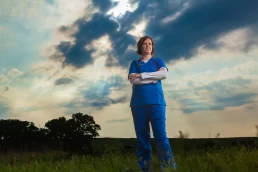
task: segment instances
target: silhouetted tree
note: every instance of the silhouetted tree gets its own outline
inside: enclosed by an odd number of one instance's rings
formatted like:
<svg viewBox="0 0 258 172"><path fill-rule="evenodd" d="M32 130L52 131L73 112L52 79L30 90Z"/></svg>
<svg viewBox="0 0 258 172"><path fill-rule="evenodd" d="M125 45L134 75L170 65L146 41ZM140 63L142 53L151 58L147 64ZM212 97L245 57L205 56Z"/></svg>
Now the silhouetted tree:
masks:
<svg viewBox="0 0 258 172"><path fill-rule="evenodd" d="M220 133L217 133L216 137L215 135L215 138L219 138L220 137Z"/></svg>
<svg viewBox="0 0 258 172"><path fill-rule="evenodd" d="M183 132L179 130L179 138L188 138L189 137L189 133L183 133Z"/></svg>
<svg viewBox="0 0 258 172"><path fill-rule="evenodd" d="M66 127L66 118L64 117L60 117L57 119L53 119L49 121L45 124L45 126L48 130L49 131L48 133L49 137L54 138L52 139L63 140L65 137L67 125Z"/></svg>
<svg viewBox="0 0 258 172"><path fill-rule="evenodd" d="M9 119L5 120L0 120L0 138L2 138L2 145L7 146L14 148L19 148L22 150L26 149L27 146L29 142L31 142L35 140L35 136L37 135L38 129L34 124L34 123L26 121L22 121L15 119Z"/></svg>
<svg viewBox="0 0 258 172"><path fill-rule="evenodd" d="M67 124L68 128L67 138L68 142L71 147L72 151L75 153L91 153L92 151L92 147L90 143L91 139L95 137L99 136L99 135L98 131L102 129L101 128L100 125L96 124L93 117L89 115L85 114L84 116L82 113L75 113L77 114L73 114L71 119L67 120Z"/></svg>
<svg viewBox="0 0 258 172"><path fill-rule="evenodd" d="M99 136L98 130L102 130L101 129L100 125L96 124L92 116L86 114L84 115L81 113L75 113L77 114L73 114L71 119L66 120L65 116L60 118L49 121L45 124L45 126L49 131L49 136L52 138L56 139L61 140L71 149L73 153L90 153L92 150L91 143L90 145L90 140L95 137Z"/></svg>
<svg viewBox="0 0 258 172"><path fill-rule="evenodd" d="M256 127L256 137L258 137L258 125L254 126Z"/></svg>

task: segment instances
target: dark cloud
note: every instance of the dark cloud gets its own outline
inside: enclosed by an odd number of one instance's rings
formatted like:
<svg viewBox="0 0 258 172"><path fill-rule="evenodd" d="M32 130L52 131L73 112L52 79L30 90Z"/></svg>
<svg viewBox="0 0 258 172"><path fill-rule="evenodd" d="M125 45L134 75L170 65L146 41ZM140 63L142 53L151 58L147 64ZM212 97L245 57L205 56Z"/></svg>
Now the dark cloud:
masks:
<svg viewBox="0 0 258 172"><path fill-rule="evenodd" d="M100 100L104 98L104 97L108 97L110 95L111 89L120 89L124 87L125 86L124 79L119 75L112 75L106 80L100 80L95 83L92 83L88 89L87 90L83 90L81 91L81 95L84 95L85 98L89 100Z"/></svg>
<svg viewBox="0 0 258 172"><path fill-rule="evenodd" d="M112 43L112 52L107 54L109 57L107 62L107 66L113 66L118 64L113 63L111 57L118 57L119 62L118 65L126 66L133 56L135 56L135 52L129 51L125 51L129 45L135 45L135 41L134 38L125 32L120 31L116 31L119 26L115 21L111 20L109 16L105 16L105 15L101 13L96 13L89 22L82 19L76 20L75 24L78 28L78 32L72 35L75 39L75 43L67 42L60 42L60 44L56 46L57 51L63 55L59 55L59 53L54 54L51 58L55 60L60 60L64 57L63 66L69 65L73 66L77 68L81 68L85 66L93 63L93 59L91 55L95 50L94 49L88 50L84 47L89 44L94 40L99 38L107 34L109 35ZM62 32L66 32L69 27L63 26L59 29Z"/></svg>
<svg viewBox="0 0 258 172"><path fill-rule="evenodd" d="M67 78L63 77L65 78L60 78L55 81L55 85L58 85L69 84L73 82L73 79L69 78Z"/></svg>
<svg viewBox="0 0 258 172"><path fill-rule="evenodd" d="M182 109L184 113L190 113L198 111L209 110L222 110L226 107L239 106L246 104L252 103L254 102L254 98L258 96L258 93L248 92L242 92L242 90L248 90L248 88L253 81L250 79L244 79L240 77L235 78L221 81L213 82L205 86L197 87L193 86L196 84L192 81L187 84L194 87L192 88L193 89L188 89L176 91L172 91L168 92L168 98L178 101L182 105ZM202 91L211 94L211 100L204 99L200 96ZM192 98L188 96L194 94L195 98ZM238 91L241 90L241 92Z"/></svg>
<svg viewBox="0 0 258 172"><path fill-rule="evenodd" d="M118 98L112 99L107 97L94 101L91 103L90 104L91 107L94 107L99 110L102 109L103 109L103 107L109 106L113 104L123 103L127 101L127 99L128 101L127 96L123 96Z"/></svg>
<svg viewBox="0 0 258 172"><path fill-rule="evenodd" d="M150 22L146 29L147 34L161 38L156 42L158 54L167 60L176 59L183 56L189 58L193 56L195 52L195 48L201 45L203 45L209 48L214 48L218 47L214 43L216 38L235 29L243 28L248 26L252 26L258 22L258 1L239 1L231 0L227 1L221 0L210 0L208 1L190 1L190 8L188 9L174 21L170 23L164 24L157 22ZM166 7L165 4L159 4L160 11L153 19L153 21L160 21L164 18L166 14L170 15L171 11Z"/></svg>
<svg viewBox="0 0 258 172"><path fill-rule="evenodd" d="M147 24L146 33L154 38L156 45L156 55L165 59L166 61L179 58L183 56L190 59L195 53L195 49L201 45L203 45L209 48L218 48L218 44L214 42L218 37L233 30L246 27L257 28L258 10L258 1L249 1L251 2L230 0L229 1L219 0L200 1L194 0L189 1L184 0L175 2L166 0L157 2L153 0L147 1L148 0L143 0L139 2L137 10L131 13L127 12L124 18L120 19L121 25L126 31L132 27L131 24L139 21L143 16L151 21ZM184 8L184 5L188 2L190 6L176 20L165 24L161 21L166 17L174 15L179 11ZM249 47L254 44L254 41L245 45Z"/></svg>
<svg viewBox="0 0 258 172"><path fill-rule="evenodd" d="M202 102L194 99L182 99L184 100L179 100L180 104L181 104L184 106L181 108L184 113L192 113L197 111L212 110L223 110L224 108L224 106L214 105L206 102Z"/></svg>
<svg viewBox="0 0 258 172"><path fill-rule="evenodd" d="M227 96L218 95L214 95L214 97L212 99L211 103L207 102L202 102L195 99L183 99L178 101L183 105L182 109L184 113L192 113L197 111L210 110L222 110L226 107L231 107L240 106L245 104L252 103L254 102L254 98L257 97L258 94L250 93L237 93L237 94L232 96L226 95Z"/></svg>
<svg viewBox="0 0 258 172"><path fill-rule="evenodd" d="M258 94L256 93L238 93L238 94L231 96L216 95L213 99L216 104L221 105L225 107L232 106L240 106L248 103L252 103L254 99Z"/></svg>
<svg viewBox="0 0 258 172"><path fill-rule="evenodd" d="M93 0L92 3L93 1L93 5L99 8L101 12L105 12L114 7L119 3L117 2L113 2L109 0L103 0L105 1L101 0Z"/></svg>
<svg viewBox="0 0 258 172"><path fill-rule="evenodd" d="M250 84L252 84L252 80L250 79L239 77L235 77L237 78L228 79L220 81L215 81L205 86L201 87L198 87L194 89L197 91L205 90L209 91L214 92L218 94L227 94L232 93L233 96L236 92L231 92L234 90L240 90L247 89Z"/></svg>
<svg viewBox="0 0 258 172"><path fill-rule="evenodd" d="M124 119L110 120L109 120L105 123L112 123L110 124L114 123L117 123L126 122L132 119L130 118L126 118Z"/></svg>
<svg viewBox="0 0 258 172"><path fill-rule="evenodd" d="M59 104L59 107L65 107L70 111L68 112L73 112L77 111L78 108L93 108L97 110L100 110L104 108L105 107L109 106L113 104L123 103L128 101L128 97L126 96L121 96L123 97L116 98L112 98L106 97L94 99L86 99L80 100L75 98L73 101L66 103Z"/></svg>
<svg viewBox="0 0 258 172"><path fill-rule="evenodd" d="M119 75L112 75L106 80L100 80L94 83L88 83L90 86L86 90L82 88L79 88L79 96L83 96L83 98L81 99L74 99L72 102L61 105L71 109L81 108L92 107L96 109L101 109L104 107L109 106L113 104L123 103L127 101L128 101L128 97L126 95L116 98L110 98L111 90L118 90L122 89L125 85L125 80Z"/></svg>
<svg viewBox="0 0 258 172"><path fill-rule="evenodd" d="M109 1L102 1L98 0L92 2L95 6L100 8L102 12L94 14L90 21L86 21L82 18L75 21L72 28L76 27L79 30L73 36L75 40L73 43L69 42L61 42L56 48L61 54L52 56L53 59L59 60L64 57L63 66L69 65L80 68L93 63L93 59L91 55L95 50L89 50L85 49L86 45L90 44L93 40L105 35L109 35L112 45L111 53L107 53L107 66L109 67L117 65L121 67L127 67L130 61L139 57L134 51L126 51L129 45L136 47L136 40L130 35L126 33L133 28L133 24L138 22L143 17L150 21L147 25L146 34L154 38L156 46L156 56L161 57L166 61L178 59L181 57L190 58L194 55L196 48L202 45L208 48L215 49L222 45L215 43L216 38L233 30L248 27L257 29L258 13L258 1L240 1L230 0L226 1L222 0L185 0L177 1L165 0L161 1L149 0L140 0L138 7L134 12L127 12L121 17L114 21L111 16L104 13L114 5ZM183 9L185 9L181 15L171 22L165 23L161 22L167 17L171 17ZM71 27L63 25L60 29L61 32L66 32ZM252 46L255 42L251 40L247 44L245 50ZM118 64L116 64L113 58L117 58ZM186 3L189 3L188 8L185 8ZM132 0L131 3L136 3L136 1Z"/></svg>

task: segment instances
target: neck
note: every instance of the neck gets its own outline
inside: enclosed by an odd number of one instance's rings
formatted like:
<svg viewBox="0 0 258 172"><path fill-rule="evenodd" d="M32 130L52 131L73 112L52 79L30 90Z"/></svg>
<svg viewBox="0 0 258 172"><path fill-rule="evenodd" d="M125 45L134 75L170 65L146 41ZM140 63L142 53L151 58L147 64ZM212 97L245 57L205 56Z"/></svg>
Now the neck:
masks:
<svg viewBox="0 0 258 172"><path fill-rule="evenodd" d="M150 54L143 54L142 56L142 60L144 60L144 61L148 60L153 56Z"/></svg>

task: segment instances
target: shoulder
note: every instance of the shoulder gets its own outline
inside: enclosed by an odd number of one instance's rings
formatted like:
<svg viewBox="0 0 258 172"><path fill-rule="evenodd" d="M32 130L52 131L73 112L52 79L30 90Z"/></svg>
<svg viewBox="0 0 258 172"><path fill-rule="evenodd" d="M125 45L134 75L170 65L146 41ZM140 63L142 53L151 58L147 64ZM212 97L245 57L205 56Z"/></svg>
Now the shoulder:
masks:
<svg viewBox="0 0 258 172"><path fill-rule="evenodd" d="M130 63L131 65L137 61L138 60L132 60Z"/></svg>
<svg viewBox="0 0 258 172"><path fill-rule="evenodd" d="M159 63L164 63L164 60L162 58L158 57L154 57L155 60Z"/></svg>

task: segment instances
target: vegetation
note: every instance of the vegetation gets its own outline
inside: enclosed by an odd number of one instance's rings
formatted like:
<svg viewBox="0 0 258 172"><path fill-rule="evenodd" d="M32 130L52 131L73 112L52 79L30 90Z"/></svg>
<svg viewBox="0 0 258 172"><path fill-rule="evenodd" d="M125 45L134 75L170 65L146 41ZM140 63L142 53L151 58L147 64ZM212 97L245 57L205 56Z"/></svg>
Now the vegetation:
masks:
<svg viewBox="0 0 258 172"><path fill-rule="evenodd" d="M256 127L256 137L258 137L258 125L254 126Z"/></svg>
<svg viewBox="0 0 258 172"><path fill-rule="evenodd" d="M135 151L136 151L136 138L128 139L96 138L100 134L97 132L101 129L100 125L96 124L92 116L80 113L72 114L70 119L62 117L48 121L43 128L38 128L31 122L12 119L0 120L0 154L0 171L7 172L28 171L61 171L96 172L100 171L111 172L129 171L138 172L138 168ZM175 155L175 158L179 166L179 171L216 171L225 172L230 171L247 172L258 171L258 137L250 138L219 138L221 133L217 133L214 138L204 139L189 139L189 133L185 133L179 130L179 134L178 138L169 139ZM154 160L154 167L158 172L158 165L157 156L153 156ZM152 140L153 150L153 154L156 154L154 138ZM258 124L255 127L257 131L256 136L258 136Z"/></svg>
<svg viewBox="0 0 258 172"><path fill-rule="evenodd" d="M67 119L64 117L60 117L56 119L51 120L46 123L44 128L38 128L31 122L26 121L22 121L15 119L0 120L0 136L1 140L0 149L6 152L7 150L22 151L26 151L30 150L34 148L43 150L46 149L60 149L62 143L63 150L67 150L73 153L82 153L84 154L92 152L90 141L99 135L98 131L101 129L100 125L96 124L92 116L86 115L88 114L83 115L82 113L77 113L72 115L71 119Z"/></svg>
<svg viewBox="0 0 258 172"><path fill-rule="evenodd" d="M119 153L114 153L108 149L103 154L99 156L81 156L75 155L69 156L65 153L60 152L42 153L11 154L7 156L0 156L0 171L7 172L30 172L28 171L47 172L59 171L66 172L72 172L76 171L81 172L122 172L135 172L139 171L136 159L134 152L125 154ZM209 171L214 172L226 172L230 171L247 172L254 172L258 171L258 150L250 150L243 147L237 147L220 150L202 150L184 153L175 154L175 158L179 166L179 171L184 172L196 171L201 172ZM154 158L154 170L158 172L158 162L155 155ZM166 171L172 171L171 169Z"/></svg>

